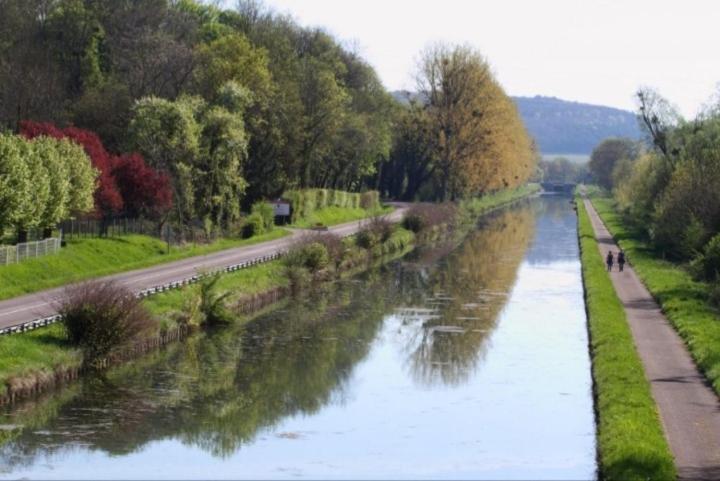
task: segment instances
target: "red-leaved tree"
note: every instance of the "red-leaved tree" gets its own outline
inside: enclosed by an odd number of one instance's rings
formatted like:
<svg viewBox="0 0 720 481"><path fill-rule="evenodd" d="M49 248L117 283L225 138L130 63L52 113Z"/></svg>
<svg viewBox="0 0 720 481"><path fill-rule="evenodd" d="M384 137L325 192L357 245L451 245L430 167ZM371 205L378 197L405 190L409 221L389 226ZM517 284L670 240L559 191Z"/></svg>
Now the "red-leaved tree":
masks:
<svg viewBox="0 0 720 481"><path fill-rule="evenodd" d="M155 220L163 220L171 209L173 204L172 192L168 175L147 165L143 157L137 153L119 155L113 159L113 174L123 197L126 214L133 216L144 217Z"/></svg>
<svg viewBox="0 0 720 481"><path fill-rule="evenodd" d="M61 129L52 123L28 121L22 121L21 126L21 134L30 139L40 136L47 136L59 139L67 138L83 146L93 165L99 172L98 184L94 195L97 216L107 218L122 212L132 216L142 216L163 222L172 207L172 192L169 178L166 174L147 165L142 156L136 153L113 156L108 153L98 135L88 130L72 127Z"/></svg>

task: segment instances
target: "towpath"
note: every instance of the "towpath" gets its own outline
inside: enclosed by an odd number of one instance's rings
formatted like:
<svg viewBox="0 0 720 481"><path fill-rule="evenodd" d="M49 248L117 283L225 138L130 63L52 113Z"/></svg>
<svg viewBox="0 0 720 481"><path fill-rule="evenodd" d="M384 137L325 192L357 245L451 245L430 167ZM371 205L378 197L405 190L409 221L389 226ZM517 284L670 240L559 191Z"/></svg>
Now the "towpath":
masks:
<svg viewBox="0 0 720 481"><path fill-rule="evenodd" d="M611 278L615 289L625 308L629 325L658 409L669 445L674 456L680 479L695 480L720 480L720 402L702 374L697 369L683 341L666 318L652 296L640 280L631 266L626 265L624 272L612 271ZM584 203L592 224L603 259L611 249L615 254L620 250L589 200L585 199Z"/></svg>

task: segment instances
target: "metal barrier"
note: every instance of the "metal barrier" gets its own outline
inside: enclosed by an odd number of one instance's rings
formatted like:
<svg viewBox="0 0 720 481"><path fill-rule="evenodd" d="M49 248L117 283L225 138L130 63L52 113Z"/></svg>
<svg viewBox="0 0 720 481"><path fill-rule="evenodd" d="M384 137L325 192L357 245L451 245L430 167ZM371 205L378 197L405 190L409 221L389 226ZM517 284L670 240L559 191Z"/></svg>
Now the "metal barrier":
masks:
<svg viewBox="0 0 720 481"><path fill-rule="evenodd" d="M142 290L136 293L136 296L143 298L170 290L184 287L199 282L203 277L220 273L226 273L233 272L278 259L285 255L287 251L279 251L273 254L258 257L244 262L223 267L202 275L198 274L184 279L156 286ZM41 327L47 326L60 320L59 314L37 319L13 326L0 329L0 335L5 335L26 332Z"/></svg>

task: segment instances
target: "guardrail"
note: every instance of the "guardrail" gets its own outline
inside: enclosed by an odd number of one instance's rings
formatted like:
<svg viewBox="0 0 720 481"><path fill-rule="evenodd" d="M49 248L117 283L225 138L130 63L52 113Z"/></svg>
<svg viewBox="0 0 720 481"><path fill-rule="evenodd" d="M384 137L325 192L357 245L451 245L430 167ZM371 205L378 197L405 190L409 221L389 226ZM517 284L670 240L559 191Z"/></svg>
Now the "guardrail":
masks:
<svg viewBox="0 0 720 481"><path fill-rule="evenodd" d="M204 277L220 273L227 273L234 272L278 259L288 252L284 250L276 253L258 257L244 262L227 266L213 270L205 274L199 274L180 280L148 288L138 291L135 295L140 298L144 298L167 291L184 287L198 282ZM60 320L60 315L56 314L16 325L0 329L0 336L25 332L50 325Z"/></svg>

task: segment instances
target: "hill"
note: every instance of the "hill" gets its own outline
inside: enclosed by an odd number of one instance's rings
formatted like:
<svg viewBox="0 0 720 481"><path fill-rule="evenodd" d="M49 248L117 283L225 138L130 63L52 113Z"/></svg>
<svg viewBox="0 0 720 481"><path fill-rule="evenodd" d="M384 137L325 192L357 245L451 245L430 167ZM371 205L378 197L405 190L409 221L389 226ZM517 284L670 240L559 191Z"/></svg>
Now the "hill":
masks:
<svg viewBox="0 0 720 481"><path fill-rule="evenodd" d="M563 100L553 97L537 96L533 97L512 97L515 102L529 132L535 139L542 154L575 154L586 157L598 143L608 137L627 137L639 140L641 134L635 114L629 111L610 107ZM404 103L417 98L417 94L406 91L397 91L392 93L396 100Z"/></svg>
<svg viewBox="0 0 720 481"><path fill-rule="evenodd" d="M627 137L639 140L641 134L635 114L629 111L603 106L567 101L552 97L534 96L536 97L513 97L529 132L535 138L542 153L589 154L600 141L608 137Z"/></svg>

